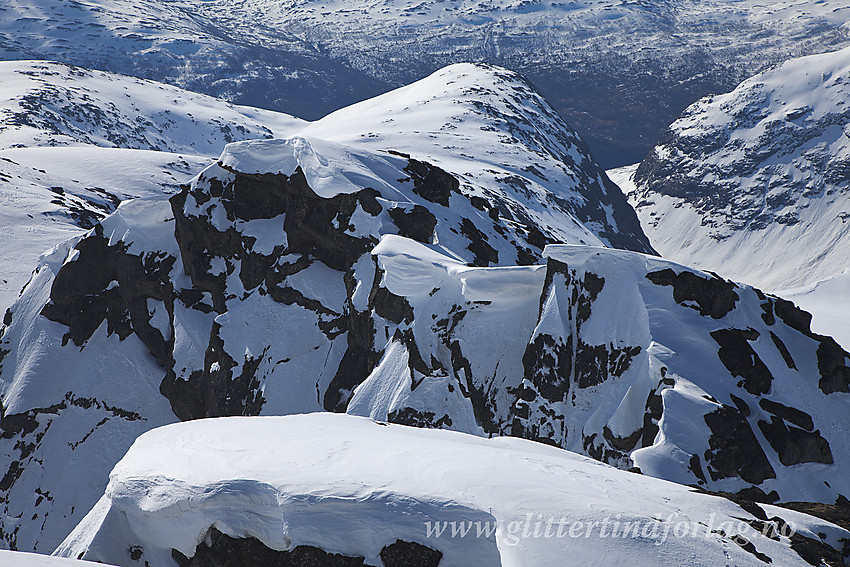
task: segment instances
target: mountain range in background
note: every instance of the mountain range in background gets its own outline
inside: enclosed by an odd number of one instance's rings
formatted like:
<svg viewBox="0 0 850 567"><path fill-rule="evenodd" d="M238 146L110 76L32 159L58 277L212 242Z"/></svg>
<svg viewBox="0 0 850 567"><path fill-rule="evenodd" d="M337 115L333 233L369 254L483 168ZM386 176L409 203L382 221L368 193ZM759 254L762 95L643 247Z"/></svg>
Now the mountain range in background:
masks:
<svg viewBox="0 0 850 567"><path fill-rule="evenodd" d="M850 43L847 0L826 0L814 3L785 0L623 2L619 0L554 2L538 0L462 1L458 2L391 0L350 1L192 0L69 0L61 2L45 1L9 4L0 10L0 59L46 59L161 81L237 103L281 111L314 121L331 111L416 80L448 64L469 61L500 65L524 74L586 141L602 166L609 168L639 162L684 108L706 94L724 92L769 65L793 57L837 49Z"/></svg>

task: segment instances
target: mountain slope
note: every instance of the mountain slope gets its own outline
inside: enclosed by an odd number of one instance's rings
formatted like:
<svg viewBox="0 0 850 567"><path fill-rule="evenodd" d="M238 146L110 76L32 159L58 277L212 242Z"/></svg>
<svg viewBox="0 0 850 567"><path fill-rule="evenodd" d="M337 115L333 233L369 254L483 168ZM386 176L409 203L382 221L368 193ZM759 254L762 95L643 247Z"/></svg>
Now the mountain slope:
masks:
<svg viewBox="0 0 850 567"><path fill-rule="evenodd" d="M845 104L850 92L850 48L832 53L792 60L746 81L730 93L700 100L671 125L666 136L635 172L635 189L629 195L653 243L664 256L775 290L796 287L820 281L849 267L850 243L847 230L850 213L850 111Z"/></svg>
<svg viewBox="0 0 850 567"><path fill-rule="evenodd" d="M172 421L229 415L280 415L318 411L348 412L410 425L450 428L479 435L509 434L579 451L623 468L637 466L647 474L766 500L814 500L831 504L850 491L845 471L850 457L844 438L850 391L850 356L828 338L811 333L806 315L787 302L651 256L601 246L613 233L637 251L647 248L642 234L629 235L607 179L525 83L500 69L462 65L372 102L313 124L291 138L230 143L219 159L173 196L127 202L83 236L46 254L25 293L6 315L3 331L1 448L5 459L3 539L8 546L44 550L56 545L102 493L108 471L139 433ZM405 120L433 126L404 139ZM554 239L578 245L542 249ZM480 96L457 98L474 83ZM38 491L51 494L33 505L31 495ZM392 111L407 98L407 113ZM547 265L516 266L544 258ZM349 144L316 137L326 133Z"/></svg>
<svg viewBox="0 0 850 567"><path fill-rule="evenodd" d="M812 327L816 332L833 336L846 349L850 349L850 321L846 315L850 310L850 268L842 273L805 287L779 292L782 297L786 297L805 310L813 314Z"/></svg>
<svg viewBox="0 0 850 567"><path fill-rule="evenodd" d="M113 562L120 565L194 566L246 564L261 556L267 563L294 564L303 556L314 560L298 564L467 567L471 565L513 567L563 565L567 553L572 563L584 565L716 564L723 561L736 565L807 565L822 556L834 562L841 539L850 539L850 533L824 521L772 506L742 506L663 481L619 471L574 454L522 440L506 438L483 439L444 431L426 431L345 416L312 414L300 416L203 420L161 428L143 435L115 467L104 497L56 552L61 555ZM458 526L470 526L461 537Z"/></svg>
<svg viewBox="0 0 850 567"><path fill-rule="evenodd" d="M230 144L220 159L169 201L164 197L127 203L82 239L68 242L44 257L24 295L8 313L3 338L3 426L9 439L33 434L44 442L7 447L4 489L22 495L10 497L9 519L36 488L53 492L34 513L45 523L8 521L2 528L6 545L43 550L56 545L102 489L108 469L140 432L173 419L260 412L284 413L345 408L354 386L367 376L376 358L371 319L364 305L377 273L369 252L385 233L399 234L426 243L460 261L485 265L535 262L547 242L558 240L602 244L606 234L619 232L616 220L632 212L606 203L604 173L583 154L574 135L556 132L562 122L551 122L552 111L519 80L495 68L456 67L456 82L475 81L483 87L476 115L462 103L434 101L423 106L422 120L445 124L456 112L467 112L470 125L458 121L457 149L432 149L424 156L460 172L456 174L389 146L377 152L365 144L345 145L305 136ZM512 133L527 139L539 130L542 147L518 144L484 171L469 169L478 153L486 163L489 142ZM381 311L394 319L403 315L405 305L388 296ZM428 91L443 81L420 84L422 100L454 96L452 92ZM495 99L515 100L521 87L528 104L500 110ZM77 465L36 472L34 462L71 462ZM381 112L362 116L366 134L383 119ZM82 475L93 485L60 491ZM629 243L640 251L649 248L640 232ZM254 334L240 331L250 320L261 326ZM278 380L284 376L313 376L310 380ZM532 167L529 172L512 170L518 162ZM42 431L57 419L56 434ZM73 440L79 427L90 433ZM505 131L481 131L485 125Z"/></svg>
<svg viewBox="0 0 850 567"><path fill-rule="evenodd" d="M0 559L5 567L92 567L99 564L73 559L58 558L35 554L0 550Z"/></svg>
<svg viewBox="0 0 850 567"><path fill-rule="evenodd" d="M333 110L415 80L445 65L466 61L487 62L523 72L588 141L595 156L607 167L640 161L679 111L705 94L727 91L746 77L788 57L839 48L848 45L847 0L829 0L813 3L785 0L625 2L614 0L581 0L563 3L513 0L446 2L427 0L316 1L238 0L87 0L81 1L13 0L0 11L0 59L48 59L158 80L241 103L279 110L314 120Z"/></svg>
<svg viewBox="0 0 850 567"><path fill-rule="evenodd" d="M190 90L228 99L233 102L277 109L315 119L330 110L378 93L383 85L331 58L283 29L270 29L259 19L251 18L253 33L249 34L232 29L216 17L219 12L228 10L228 6L205 0L72 0L57 2L48 0L7 2L0 13L0 60L38 59L50 60L165 82Z"/></svg>
<svg viewBox="0 0 850 567"><path fill-rule="evenodd" d="M245 139L270 138L287 134L306 123L287 115L253 108L233 106L221 100L147 80L42 61L13 61L0 63L0 148L44 146L90 145L216 156L226 143Z"/></svg>
<svg viewBox="0 0 850 567"><path fill-rule="evenodd" d="M89 229L125 199L173 193L211 162L225 144L235 140L281 136L304 126L303 121L278 113L230 105L223 101L150 81L47 62L0 62L0 214L3 220L0 230L0 309L5 310L13 302L37 265L38 255L70 237Z"/></svg>

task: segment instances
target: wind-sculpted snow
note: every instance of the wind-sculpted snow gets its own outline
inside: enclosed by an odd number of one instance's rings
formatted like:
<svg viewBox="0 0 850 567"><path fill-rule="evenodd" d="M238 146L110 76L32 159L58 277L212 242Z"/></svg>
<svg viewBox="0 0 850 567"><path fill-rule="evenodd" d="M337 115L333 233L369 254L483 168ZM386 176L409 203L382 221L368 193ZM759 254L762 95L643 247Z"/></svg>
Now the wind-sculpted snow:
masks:
<svg viewBox="0 0 850 567"><path fill-rule="evenodd" d="M283 417L223 418L167 426L141 436L114 469L104 496L55 553L130 566L292 565L466 567L471 565L512 567L564 565L564 560L581 565L658 565L660 556L665 564L803 565L841 561L840 547L850 533L828 522L778 507L739 504L674 484L617 470L576 454L514 438L485 439L446 431L426 431L347 416L315 414Z"/></svg>
<svg viewBox="0 0 850 567"><path fill-rule="evenodd" d="M226 142L285 135L304 126L305 122L283 114L235 106L223 101L150 81L47 62L0 62L0 216L3 222L0 228L0 310L5 310L16 298L37 265L38 255L72 236L88 230L126 199L174 193L218 156Z"/></svg>
<svg viewBox="0 0 850 567"><path fill-rule="evenodd" d="M87 233L46 254L23 295L6 314L0 338L2 539L7 546L46 551L58 544L101 495L109 470L139 433L171 421L223 416L280 415L319 411L346 412L401 424L450 429L481 436L510 435L539 441L650 475L755 498L833 502L850 493L845 470L850 459L843 435L850 395L849 356L831 339L810 333L807 316L785 301L638 252L649 249L643 234L629 231L634 218L576 140L523 82L499 69L463 65L321 121L288 138L229 144L218 161L173 196L127 202ZM408 119L422 125L405 139ZM470 97L470 83L478 83L479 103Z"/></svg>
<svg viewBox="0 0 850 567"><path fill-rule="evenodd" d="M847 229L850 213L850 110L846 104L850 91L850 49L793 60L745 81L731 93L705 98L686 110L635 173L636 188L629 194L654 245L666 256L776 291L813 283L843 272L850 264L850 237Z"/></svg>
<svg viewBox="0 0 850 567"><path fill-rule="evenodd" d="M218 155L225 144L235 141L258 138L271 138L295 131L304 122L284 114L231 105L221 100L150 81L54 63L38 61L12 61L0 63L0 148L82 145L161 151L197 155Z"/></svg>
<svg viewBox="0 0 850 567"><path fill-rule="evenodd" d="M73 559L52 557L30 553L16 552L0 550L0 560L5 567L95 567L103 563L95 563Z"/></svg>

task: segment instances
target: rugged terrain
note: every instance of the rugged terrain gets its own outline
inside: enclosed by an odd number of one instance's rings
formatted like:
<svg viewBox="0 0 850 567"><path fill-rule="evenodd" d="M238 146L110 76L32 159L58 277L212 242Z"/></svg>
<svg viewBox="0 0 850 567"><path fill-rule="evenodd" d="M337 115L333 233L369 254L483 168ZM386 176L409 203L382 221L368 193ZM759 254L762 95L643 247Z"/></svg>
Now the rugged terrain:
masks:
<svg viewBox="0 0 850 567"><path fill-rule="evenodd" d="M0 59L47 59L163 81L237 102L283 111L314 121L330 111L415 80L447 64L470 61L494 63L524 73L583 136L602 165L612 167L641 161L669 123L689 104L706 94L726 91L765 66L792 57L835 49L848 45L848 0L770 0L625 2L618 0L557 2L505 0L456 2L395 0L272 1L268 0L71 0L14 2L0 9Z"/></svg>
<svg viewBox="0 0 850 567"><path fill-rule="evenodd" d="M58 544L103 493L109 471L140 433L173 421L222 416L280 415L319 411L345 412L406 425L451 429L480 436L511 435L579 452L618 467L759 501L847 502L849 453L845 438L850 392L850 356L830 338L811 332L808 315L777 297L655 257L630 207L575 134L525 81L499 68L459 64L440 71L422 81L329 115L286 138L230 143L219 159L174 195L127 202L89 231L43 257L30 285L3 318L1 448L8 467L3 475L3 541L11 547L49 551Z"/></svg>
<svg viewBox="0 0 850 567"><path fill-rule="evenodd" d="M850 213L850 111L845 106L850 90L850 48L836 52L792 60L746 81L730 93L706 98L691 106L669 128L666 136L636 170L631 198L649 231L652 241L666 257L720 271L725 275L773 289L783 289L816 282L847 269L850 241L846 236Z"/></svg>
<svg viewBox="0 0 850 567"><path fill-rule="evenodd" d="M281 136L303 126L304 122L284 114L231 105L221 100L150 81L47 62L0 62L0 267L0 310L5 310L15 300L36 266L39 255L74 235L83 233L129 198L171 194L214 160L226 143L240 140Z"/></svg>

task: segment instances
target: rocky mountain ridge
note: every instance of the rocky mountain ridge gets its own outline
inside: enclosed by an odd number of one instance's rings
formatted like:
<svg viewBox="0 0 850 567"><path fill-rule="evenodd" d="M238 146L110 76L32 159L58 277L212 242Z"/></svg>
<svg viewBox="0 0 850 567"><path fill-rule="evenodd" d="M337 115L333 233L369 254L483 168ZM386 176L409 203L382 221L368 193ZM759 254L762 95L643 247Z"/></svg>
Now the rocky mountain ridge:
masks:
<svg viewBox="0 0 850 567"><path fill-rule="evenodd" d="M280 415L319 411L345 412L408 425L452 429L481 436L510 435L547 443L652 476L763 500L841 502L850 491L844 471L850 458L843 433L850 388L850 356L831 339L811 332L807 315L781 299L643 253L652 251L620 197L578 140L523 80L496 67L453 66L421 82L332 115L287 138L235 143L176 196L127 202L84 235L46 254L22 298L7 312L2 333L2 451L9 464L0 482L4 494L2 538L12 548L53 549L101 495L109 470L141 432L175 421L229 415ZM621 243L633 252L604 247Z"/></svg>
<svg viewBox="0 0 850 567"><path fill-rule="evenodd" d="M842 273L848 266L850 239L846 238L850 209L850 111L846 107L850 78L850 49L792 60L747 80L730 93L706 98L691 106L670 127L665 137L636 170L630 197L654 245L667 257L773 290L781 290L809 285Z"/></svg>
<svg viewBox="0 0 850 567"><path fill-rule="evenodd" d="M523 72L583 136L605 168L640 161L669 124L685 106L707 94L727 91L750 75L786 58L848 46L847 0L825 0L815 3L780 0L642 2L598 1L553 2L500 0L452 2L393 0L362 2L284 2L264 0L195 0L163 1L96 0L14 2L0 12L0 59L47 59L162 81L243 104L273 109L315 120L333 110L411 82L446 65L465 61L486 62Z"/></svg>

